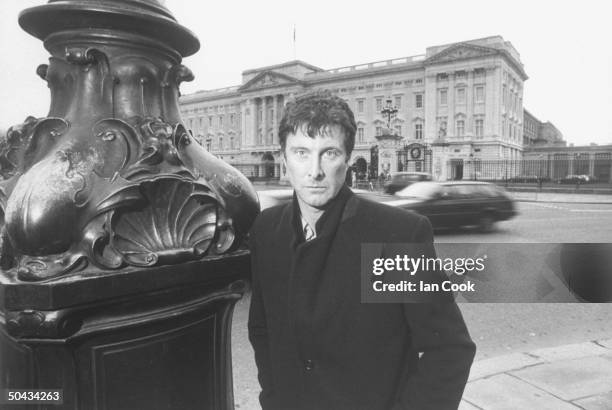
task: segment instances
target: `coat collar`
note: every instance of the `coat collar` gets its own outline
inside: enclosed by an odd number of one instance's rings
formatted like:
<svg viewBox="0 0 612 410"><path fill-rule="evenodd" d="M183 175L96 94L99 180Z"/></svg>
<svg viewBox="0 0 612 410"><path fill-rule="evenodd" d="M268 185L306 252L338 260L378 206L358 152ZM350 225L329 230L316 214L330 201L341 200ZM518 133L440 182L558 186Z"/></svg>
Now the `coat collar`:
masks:
<svg viewBox="0 0 612 410"><path fill-rule="evenodd" d="M323 214L316 223L317 238L335 234L339 224L355 214L357 209L358 202L355 195L348 186L344 185L340 190L334 199L332 199ZM294 190L292 202L286 206L284 214L288 221L291 228L294 243L299 243L304 242L300 209L295 191Z"/></svg>

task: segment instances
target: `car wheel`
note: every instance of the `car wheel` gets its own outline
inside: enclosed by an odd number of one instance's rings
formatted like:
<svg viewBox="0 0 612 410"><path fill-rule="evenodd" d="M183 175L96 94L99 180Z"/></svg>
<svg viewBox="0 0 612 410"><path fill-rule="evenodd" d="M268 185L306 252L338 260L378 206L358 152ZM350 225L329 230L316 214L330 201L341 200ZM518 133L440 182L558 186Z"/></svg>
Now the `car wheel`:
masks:
<svg viewBox="0 0 612 410"><path fill-rule="evenodd" d="M480 230L483 232L491 232L494 230L495 224L495 219L494 219L492 214L488 213L485 213L480 216L478 225Z"/></svg>

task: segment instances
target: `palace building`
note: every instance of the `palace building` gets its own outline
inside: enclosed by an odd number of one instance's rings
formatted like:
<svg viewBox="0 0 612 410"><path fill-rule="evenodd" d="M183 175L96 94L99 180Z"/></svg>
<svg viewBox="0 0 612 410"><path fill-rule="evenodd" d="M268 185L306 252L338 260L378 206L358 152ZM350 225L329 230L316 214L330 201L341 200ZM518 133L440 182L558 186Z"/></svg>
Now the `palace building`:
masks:
<svg viewBox="0 0 612 410"><path fill-rule="evenodd" d="M523 93L526 76L519 54L511 44L498 35L464 42L428 47L425 54L325 70L299 60L243 71L241 84L233 87L199 92L182 96L180 100L183 120L199 142L211 152L241 170L247 177L256 178L283 177L277 131L284 104L292 96L309 90L328 89L346 100L355 113L358 129L351 163L360 174L375 177L382 173L400 170L431 172L435 179L463 179L478 171L480 161L499 159L521 159L523 150Z"/></svg>

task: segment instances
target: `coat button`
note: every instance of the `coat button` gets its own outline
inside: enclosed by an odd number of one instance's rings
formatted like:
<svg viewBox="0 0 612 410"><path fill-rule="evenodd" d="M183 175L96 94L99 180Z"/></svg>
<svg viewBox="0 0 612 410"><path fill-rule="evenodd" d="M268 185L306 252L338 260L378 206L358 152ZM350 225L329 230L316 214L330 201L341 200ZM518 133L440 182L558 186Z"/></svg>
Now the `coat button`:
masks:
<svg viewBox="0 0 612 410"><path fill-rule="evenodd" d="M310 371L314 369L314 363L311 359L305 361L305 370Z"/></svg>

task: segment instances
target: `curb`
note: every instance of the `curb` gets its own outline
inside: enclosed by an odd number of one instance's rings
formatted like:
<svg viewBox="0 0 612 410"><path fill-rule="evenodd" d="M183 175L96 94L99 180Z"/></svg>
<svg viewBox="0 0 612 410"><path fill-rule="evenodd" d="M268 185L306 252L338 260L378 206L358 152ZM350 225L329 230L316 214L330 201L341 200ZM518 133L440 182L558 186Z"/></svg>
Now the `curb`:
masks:
<svg viewBox="0 0 612 410"><path fill-rule="evenodd" d="M550 200L538 200L524 199L520 199L514 198L515 201L520 202L525 202L536 203L540 202L545 203L553 203L574 204L587 204L594 205L603 204L608 205L612 204L612 201L598 202L576 201L572 201Z"/></svg>

